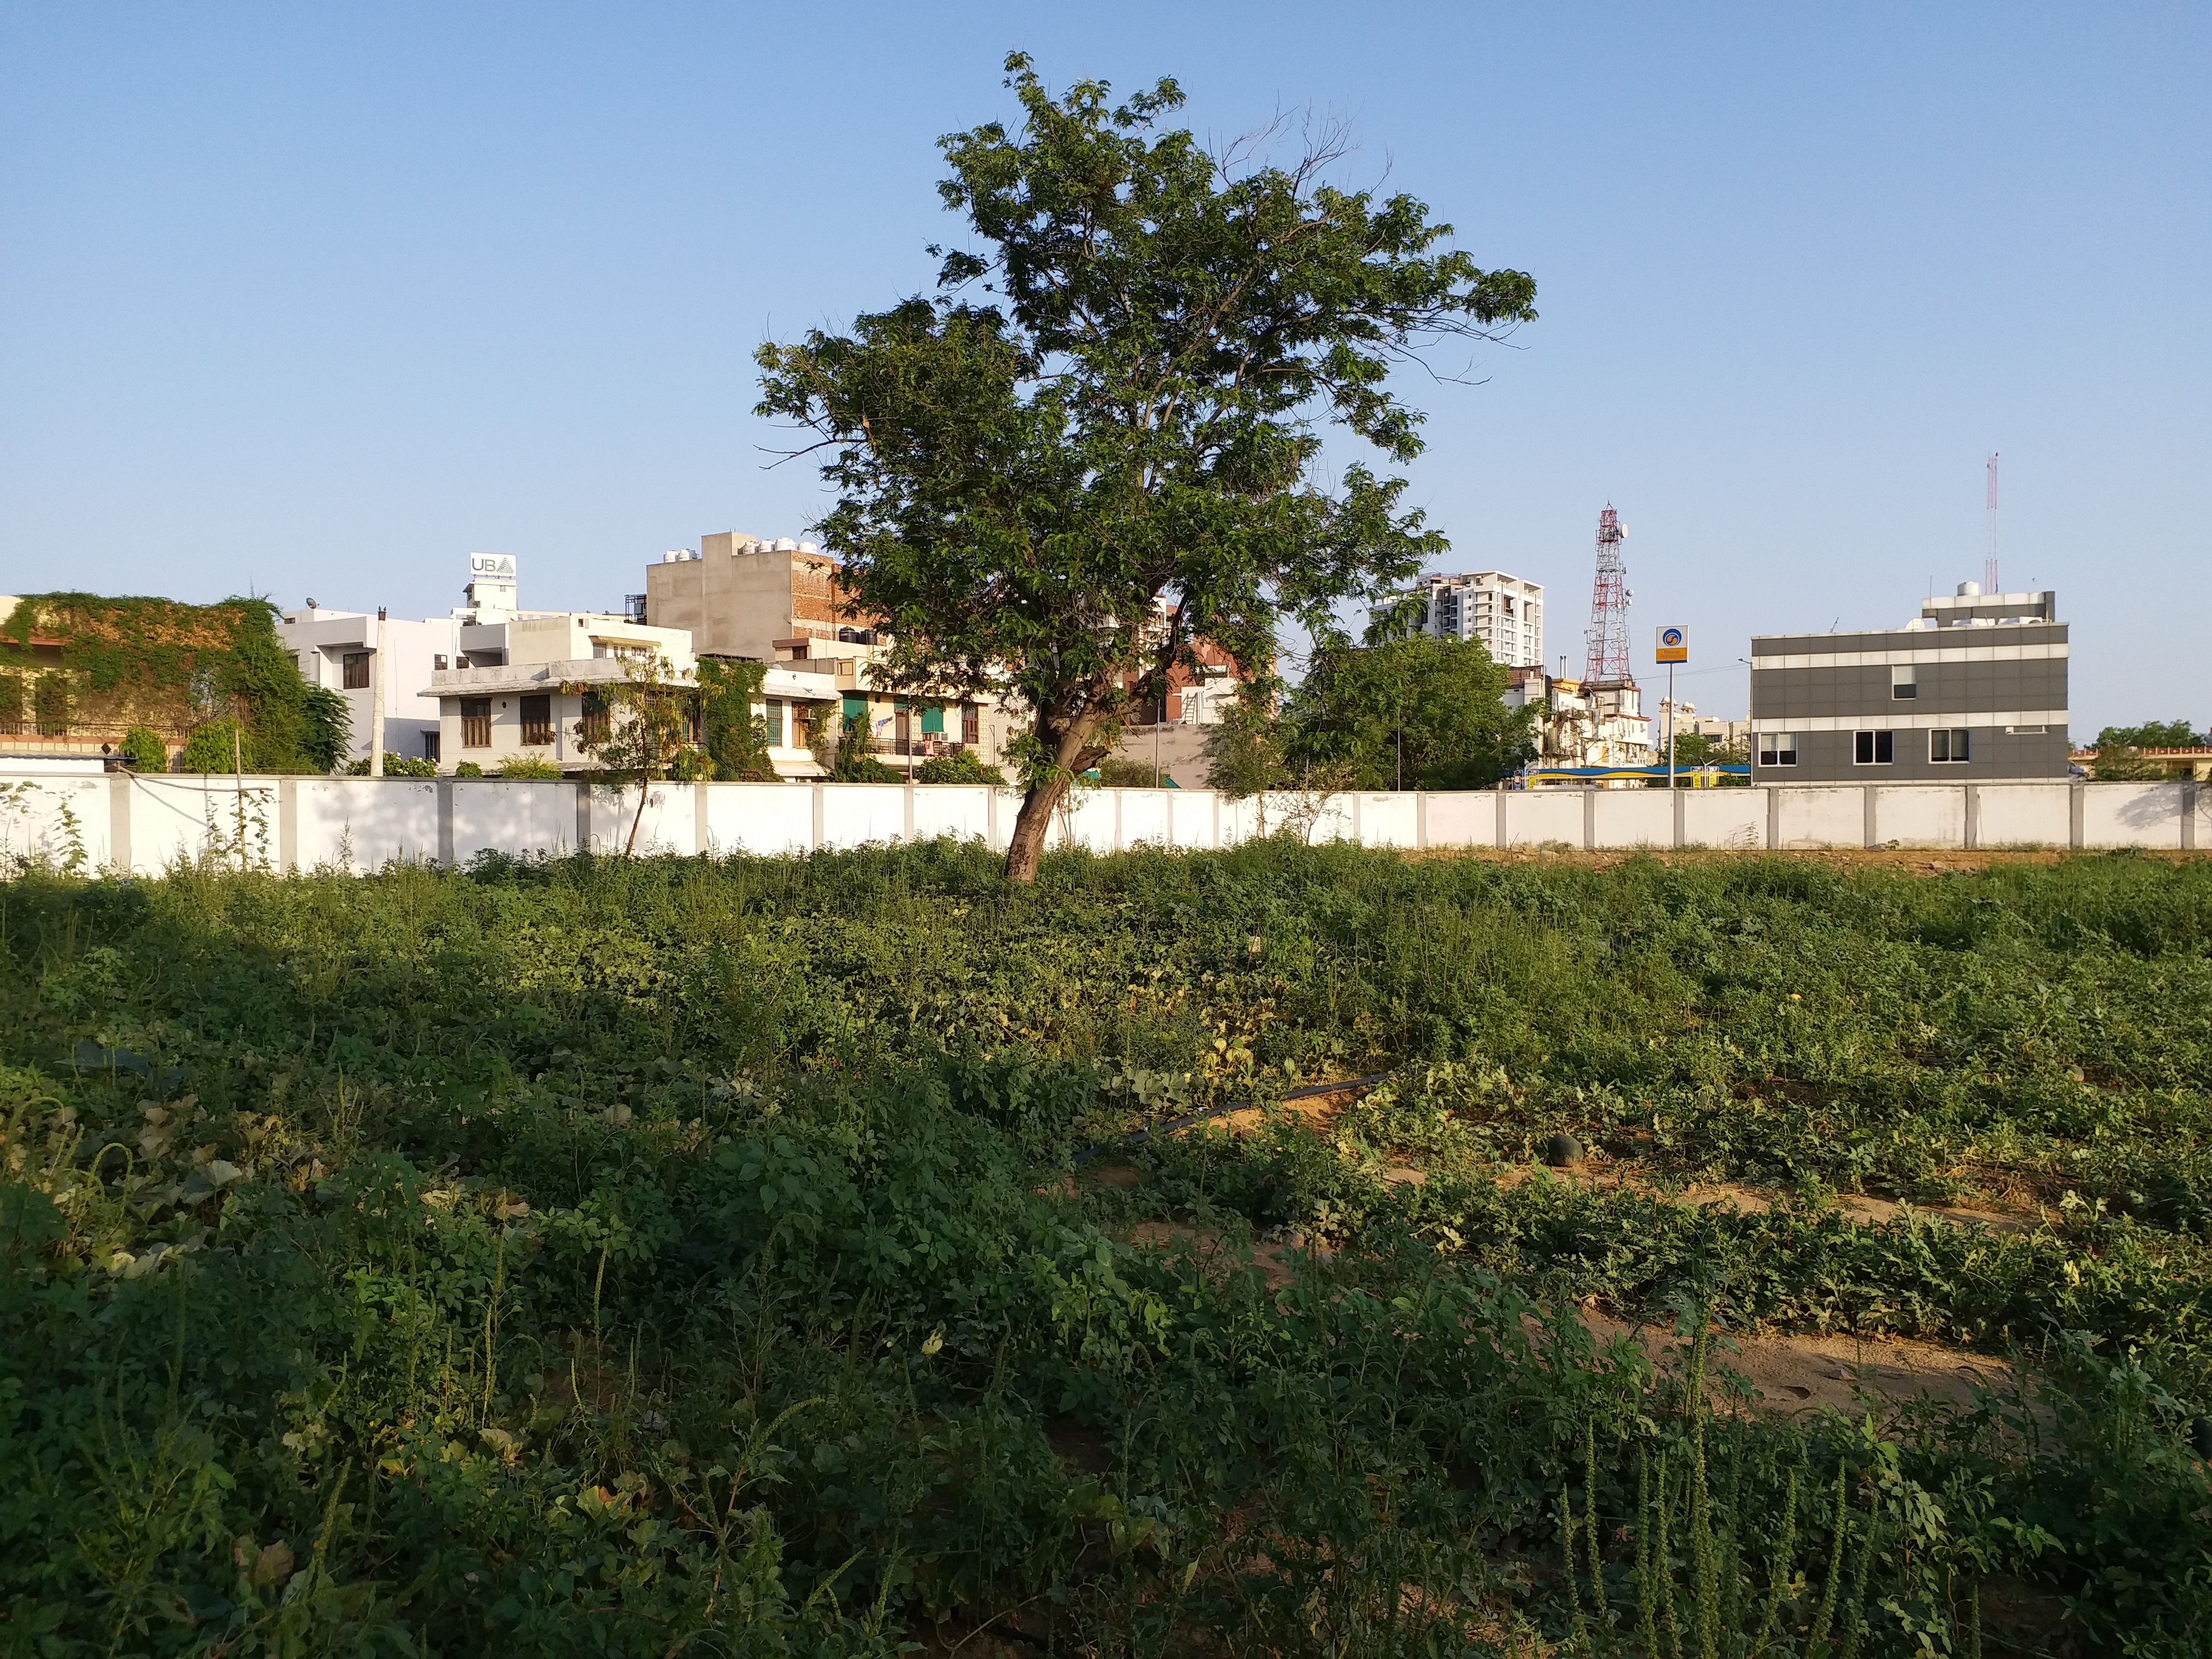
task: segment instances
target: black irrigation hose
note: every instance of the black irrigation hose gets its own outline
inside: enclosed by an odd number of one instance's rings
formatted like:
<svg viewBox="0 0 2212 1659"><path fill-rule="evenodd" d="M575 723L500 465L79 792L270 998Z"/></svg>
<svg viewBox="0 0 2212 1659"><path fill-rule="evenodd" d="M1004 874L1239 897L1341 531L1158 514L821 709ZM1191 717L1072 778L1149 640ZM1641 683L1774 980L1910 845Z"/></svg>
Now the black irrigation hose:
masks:
<svg viewBox="0 0 2212 1659"><path fill-rule="evenodd" d="M1249 1109L1263 1103L1248 1099L1224 1103L1211 1108L1140 1128L1118 1139L1090 1146L1072 1154L1070 1162L1079 1163L1105 1152L1139 1146L1156 1133L1170 1133L1232 1111ZM1279 1098L1286 1102L1372 1086L1388 1080L1395 1073L1388 1072L1351 1079L1312 1085L1287 1092Z"/></svg>

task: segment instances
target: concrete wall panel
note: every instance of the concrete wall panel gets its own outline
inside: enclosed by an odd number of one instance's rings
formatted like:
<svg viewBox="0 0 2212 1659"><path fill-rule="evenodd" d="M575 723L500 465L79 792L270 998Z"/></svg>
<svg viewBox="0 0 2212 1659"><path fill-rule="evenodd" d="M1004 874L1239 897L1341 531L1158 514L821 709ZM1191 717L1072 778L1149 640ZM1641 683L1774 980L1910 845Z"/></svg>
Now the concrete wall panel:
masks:
<svg viewBox="0 0 2212 1659"><path fill-rule="evenodd" d="M716 783L706 786L709 852L775 856L808 851L813 836L813 788L778 784Z"/></svg>
<svg viewBox="0 0 2212 1659"><path fill-rule="evenodd" d="M1427 844L1431 848L1491 847L1495 845L1498 795L1494 792L1434 792L1426 797Z"/></svg>
<svg viewBox="0 0 2212 1659"><path fill-rule="evenodd" d="M865 784L826 784L819 786L823 795L823 847L848 849L872 843L888 844L902 839L905 832L905 787L899 785Z"/></svg>
<svg viewBox="0 0 2212 1659"><path fill-rule="evenodd" d="M1414 793L1364 793L1358 798L1358 840L1364 846L1413 848L1419 844L1418 799Z"/></svg>
<svg viewBox="0 0 2212 1659"><path fill-rule="evenodd" d="M488 849L518 857L563 854L574 849L576 838L576 787L570 783L547 781L454 780L449 784L453 802L453 854L457 863L464 863Z"/></svg>
<svg viewBox="0 0 2212 1659"><path fill-rule="evenodd" d="M326 866L370 874L395 861L435 861L440 852L438 783L427 780L362 778L302 778L296 781L296 863L304 870ZM276 811L272 803L270 811L273 847Z"/></svg>
<svg viewBox="0 0 2212 1659"><path fill-rule="evenodd" d="M1765 790L1745 788L1681 791L1684 814L1683 839L1684 846L1751 850L1763 848L1765 844L1767 802Z"/></svg>
<svg viewBox="0 0 2212 1659"><path fill-rule="evenodd" d="M1664 790L1602 790L1596 793L1595 835L1597 847L1671 848L1674 834L1674 802Z"/></svg>
<svg viewBox="0 0 2212 1659"><path fill-rule="evenodd" d="M1786 848L1809 848L1832 847L1863 847L1865 840L1863 795L1857 786L1802 786L1778 789L1778 846Z"/></svg>
<svg viewBox="0 0 2212 1659"><path fill-rule="evenodd" d="M115 860L109 836L112 813L109 780L105 775L52 775L0 778L0 873L10 870L17 860L47 863L60 868L73 867L86 874L113 866Z"/></svg>
<svg viewBox="0 0 2212 1659"><path fill-rule="evenodd" d="M1544 846L1556 843L1578 849L1584 845L1584 789L1543 789L1508 793L1506 842L1508 846Z"/></svg>
<svg viewBox="0 0 2212 1659"><path fill-rule="evenodd" d="M1072 790L1064 797L1047 845L1049 848L1083 848L1101 854L1115 852L1116 828L1115 791L1092 788Z"/></svg>
<svg viewBox="0 0 2212 1659"><path fill-rule="evenodd" d="M1875 791L1875 839L1877 844L1893 842L1910 848L1962 848L1966 841L1967 798L1964 787L1933 784L1877 787Z"/></svg>
<svg viewBox="0 0 2212 1659"><path fill-rule="evenodd" d="M915 790L914 834L918 841L949 836L957 840L989 840L991 792L989 786L923 785Z"/></svg>
<svg viewBox="0 0 2212 1659"><path fill-rule="evenodd" d="M1981 786L1978 790L1978 846L1983 849L2014 847L2066 847L2069 845L2072 789L2067 783L2021 783Z"/></svg>
<svg viewBox="0 0 2212 1659"><path fill-rule="evenodd" d="M1180 791L1123 788L1113 792L1120 797L1121 843L1124 850L1142 844L1162 848L1169 845L1172 797Z"/></svg>
<svg viewBox="0 0 2212 1659"><path fill-rule="evenodd" d="M1217 796L1209 791L1178 790L1167 793L1173 843L1179 849L1211 849L1214 845Z"/></svg>
<svg viewBox="0 0 2212 1659"><path fill-rule="evenodd" d="M2130 846L2154 848L2179 848L2181 844L2181 806L2185 785L2179 783L2106 783L2087 788L2082 818L2082 845L2092 849Z"/></svg>

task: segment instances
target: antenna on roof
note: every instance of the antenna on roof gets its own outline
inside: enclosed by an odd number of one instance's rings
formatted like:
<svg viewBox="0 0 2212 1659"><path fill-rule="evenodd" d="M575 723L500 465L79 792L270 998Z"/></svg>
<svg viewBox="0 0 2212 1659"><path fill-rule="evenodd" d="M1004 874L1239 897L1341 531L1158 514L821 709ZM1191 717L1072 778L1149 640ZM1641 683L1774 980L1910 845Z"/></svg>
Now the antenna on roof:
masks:
<svg viewBox="0 0 2212 1659"><path fill-rule="evenodd" d="M1993 452L1986 464L1985 556L1984 592L1994 596L2002 592L1999 580L1998 497L1998 455Z"/></svg>

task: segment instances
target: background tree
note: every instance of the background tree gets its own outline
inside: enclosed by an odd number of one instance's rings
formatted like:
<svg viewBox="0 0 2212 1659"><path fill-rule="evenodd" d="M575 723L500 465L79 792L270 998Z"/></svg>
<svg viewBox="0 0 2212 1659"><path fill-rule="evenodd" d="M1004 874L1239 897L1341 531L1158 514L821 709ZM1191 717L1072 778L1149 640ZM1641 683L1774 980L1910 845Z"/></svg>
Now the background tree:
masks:
<svg viewBox="0 0 2212 1659"><path fill-rule="evenodd" d="M895 641L877 683L939 696L1020 696L1030 722L1012 749L1027 789L1006 858L1011 879L1033 880L1054 811L1073 781L1109 752L1131 708L1158 699L1201 637L1228 650L1252 695L1271 693L1279 623L1328 635L1340 602L1388 593L1446 545L1399 502L1404 483L1353 464L1332 481L1319 467L1323 425L1334 422L1401 464L1419 453L1419 416L1388 386L1393 367L1442 340L1478 338L1534 314L1528 275L1480 270L1413 198L1344 191L1322 181L1341 147L1324 137L1291 168L1209 155L1188 130L1152 131L1183 99L1170 79L1114 106L1105 82L1081 81L1055 100L1019 53L1006 64L1025 118L1018 133L994 122L945 138L946 206L967 216L976 250L941 252L939 294L858 318L850 333L761 348L764 415L786 416L814 432L838 501L819 526L855 611L876 618Z"/></svg>
<svg viewBox="0 0 2212 1659"><path fill-rule="evenodd" d="M2148 722L2136 726L2108 726L2101 730L2094 745L2101 756L2106 750L2124 747L2132 749L2171 747L2184 748L2212 745L2212 738L2195 732L2187 720L2167 722Z"/></svg>
<svg viewBox="0 0 2212 1659"><path fill-rule="evenodd" d="M697 690L690 678L673 671L665 658L656 655L628 664L623 679L563 684L563 692L599 699L601 713L578 721L574 729L579 750L599 763L599 783L616 791L635 787L639 799L624 848L624 857L633 856L650 784L667 779L681 757L696 753L692 739L697 713Z"/></svg>
<svg viewBox="0 0 2212 1659"><path fill-rule="evenodd" d="M1304 681L1288 696L1279 724L1284 761L1293 777L1317 768L1339 767L1352 788L1443 790L1489 787L1534 757L1534 708L1509 709L1501 700L1510 680L1480 642L1413 635L1353 648L1336 640L1316 651Z"/></svg>
<svg viewBox="0 0 2212 1659"><path fill-rule="evenodd" d="M780 780L768 753L769 735L764 717L753 712L755 702L760 699L767 670L764 664L734 659L709 658L700 660L698 671L701 738L713 781L775 782Z"/></svg>

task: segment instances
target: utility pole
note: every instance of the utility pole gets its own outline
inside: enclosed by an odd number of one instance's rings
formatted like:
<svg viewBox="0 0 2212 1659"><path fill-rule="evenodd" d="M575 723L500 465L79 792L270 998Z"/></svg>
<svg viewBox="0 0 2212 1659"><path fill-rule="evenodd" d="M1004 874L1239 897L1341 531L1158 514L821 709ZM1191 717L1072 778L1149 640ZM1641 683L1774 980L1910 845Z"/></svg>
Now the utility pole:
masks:
<svg viewBox="0 0 2212 1659"><path fill-rule="evenodd" d="M370 750L368 775L380 779L384 775L383 759L385 743L385 712L383 691L383 665L386 635L385 606L379 606L374 647L371 659L370 688L372 695L370 728Z"/></svg>

